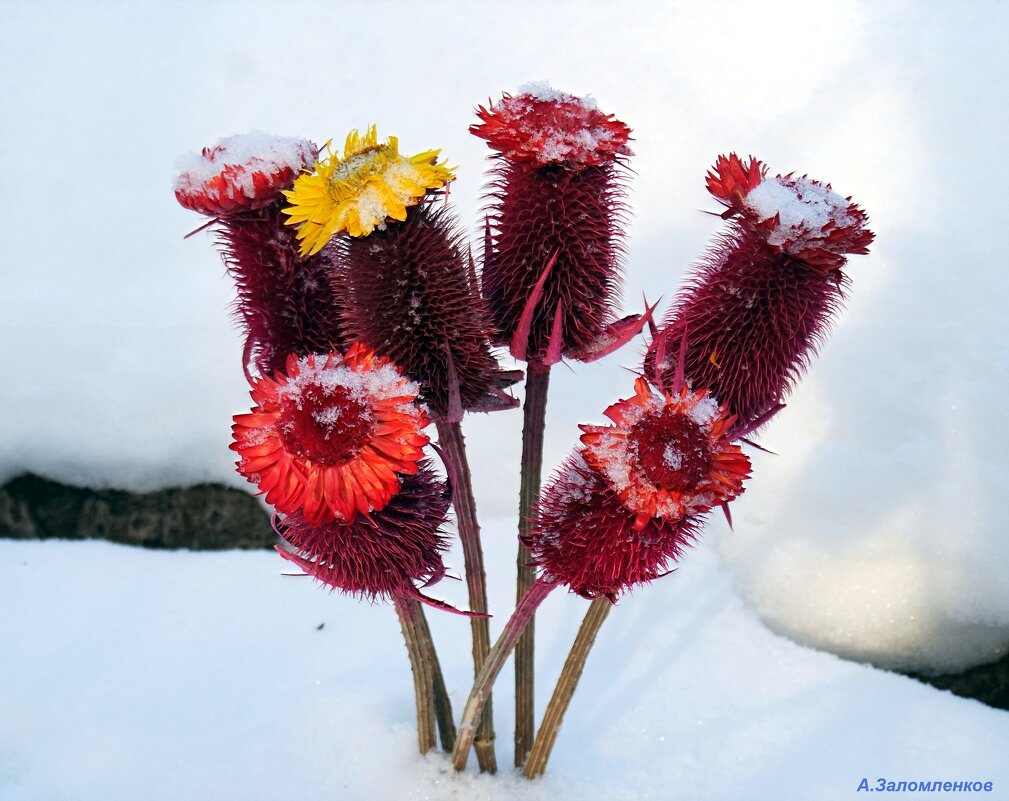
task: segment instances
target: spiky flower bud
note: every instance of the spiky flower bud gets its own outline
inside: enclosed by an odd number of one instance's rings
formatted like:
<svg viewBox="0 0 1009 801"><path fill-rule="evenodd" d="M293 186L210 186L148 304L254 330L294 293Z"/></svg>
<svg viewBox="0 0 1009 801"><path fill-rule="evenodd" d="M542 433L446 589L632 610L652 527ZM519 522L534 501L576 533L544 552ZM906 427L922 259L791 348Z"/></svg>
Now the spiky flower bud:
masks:
<svg viewBox="0 0 1009 801"><path fill-rule="evenodd" d="M543 490L532 530L525 543L548 581L560 581L585 598L608 597L614 601L626 588L661 577L695 535L706 512L739 496L750 471L749 459L730 440L734 420L705 391L693 392L685 386L658 396L643 377L635 382L635 395L610 406L604 413L613 422L612 426L582 425L582 449L571 456Z"/></svg>
<svg viewBox="0 0 1009 801"><path fill-rule="evenodd" d="M300 254L294 235L280 209L284 202L282 192L292 186L298 173L314 164L317 147L307 140L271 137L258 133L224 138L216 145L186 158L176 182L176 195L183 206L215 217L217 242L237 289L235 309L246 335L243 368L254 367L265 376L284 369L288 356L343 351L347 343L342 327L343 304L338 284L331 282L332 254L326 251L304 259Z"/></svg>
<svg viewBox="0 0 1009 801"><path fill-rule="evenodd" d="M483 268L483 289L497 332L496 344L507 345L517 359L552 365L562 357L591 360L612 351L635 335L638 329L624 325L616 332L614 306L620 294L620 264L623 251L624 177L630 129L614 117L600 112L591 98L577 98L543 85L528 85L515 96L505 94L500 102L476 110L481 122L469 128L498 153L489 188L489 206Z"/></svg>
<svg viewBox="0 0 1009 801"><path fill-rule="evenodd" d="M667 386L679 370L693 387L705 387L738 417L740 426L760 425L779 405L827 335L832 317L841 308L847 279L842 271L847 255L866 253L873 238L865 211L819 182L790 175L769 178L765 166L751 157L746 163L733 154L720 157L707 177L708 190L727 208L728 230L721 234L693 271L668 312L646 358L646 372Z"/></svg>
<svg viewBox="0 0 1009 801"><path fill-rule="evenodd" d="M518 402L502 390L518 378L518 374L501 372L489 346L490 325L485 316L463 238L447 206L434 196L409 209L404 222L387 221L384 227L364 237L345 237L338 242L341 268L336 280L343 282L347 293L346 328L353 336L396 362L421 388L421 397L438 417L457 420L464 410L488 411L516 406Z"/></svg>

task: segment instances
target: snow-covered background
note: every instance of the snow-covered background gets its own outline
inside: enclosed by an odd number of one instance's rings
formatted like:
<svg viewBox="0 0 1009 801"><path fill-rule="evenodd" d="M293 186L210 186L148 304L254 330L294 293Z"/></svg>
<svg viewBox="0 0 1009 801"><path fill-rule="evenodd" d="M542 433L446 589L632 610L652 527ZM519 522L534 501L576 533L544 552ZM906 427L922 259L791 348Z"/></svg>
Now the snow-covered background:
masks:
<svg viewBox="0 0 1009 801"><path fill-rule="evenodd" d="M99 798L217 798L340 797L762 798L741 788L778 788L773 797L846 798L863 775L966 774L1009 780L990 748L1009 744L1008 715L791 644L762 627L841 654L890 666L945 670L993 660L1009 647L1009 549L998 491L1008 466L999 408L1008 389L1009 216L1005 211L1009 4L1002 2L463 3L33 3L0 1L0 172L4 177L0 318L6 384L0 424L0 482L26 469L72 483L142 489L210 478L240 485L228 449L230 416L248 407L238 338L227 311L232 292L208 233L182 240L202 220L178 206L169 188L178 155L251 128L341 142L348 130L375 122L411 152L437 146L460 169L451 193L462 219L476 231L486 147L467 133L474 105L535 79L594 97L635 131L626 309L673 291L718 225L702 176L717 154L732 150L825 180L866 208L878 237L870 255L851 260L852 299L824 353L762 441L780 455L755 457L755 477L734 509L735 533L715 523L678 574L634 595L612 616L560 742L549 785L461 784L411 756L409 688L391 615L276 576L283 567L270 555L140 554L101 544L0 544L0 650L7 674L0 691L0 799ZM479 502L501 560L491 574L500 623L508 607L520 416L513 412L466 422ZM602 364L554 370L545 454L548 467L561 461L583 423L630 390L631 350ZM573 598L548 603L541 653L545 672L558 666L583 607ZM439 620L443 634L464 656L461 628ZM382 782L367 785L376 747L384 756ZM508 744L508 704L501 704L500 743ZM456 660L456 687L464 685L465 663Z"/></svg>

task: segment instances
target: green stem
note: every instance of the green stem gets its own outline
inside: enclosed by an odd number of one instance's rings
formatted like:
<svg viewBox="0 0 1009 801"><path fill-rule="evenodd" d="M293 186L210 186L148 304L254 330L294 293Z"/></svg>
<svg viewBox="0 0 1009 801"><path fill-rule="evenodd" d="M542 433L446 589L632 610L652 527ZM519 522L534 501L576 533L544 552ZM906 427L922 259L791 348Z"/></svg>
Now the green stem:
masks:
<svg viewBox="0 0 1009 801"><path fill-rule="evenodd" d="M613 605L608 598L599 598L591 603L580 627L549 702L531 751L524 767L524 775L528 778L536 778L544 773L566 711L582 674L588 655L592 648L599 630L609 614Z"/></svg>
<svg viewBox="0 0 1009 801"><path fill-rule="evenodd" d="M522 445L519 515L518 528L520 540L517 559L517 601L522 599L535 580L535 570L531 565L532 557L522 542L529 533L540 490L547 396L551 367L532 361L527 367ZM535 732L534 682L535 674L534 656L535 630L533 618L516 646L515 661L515 706L514 765L521 768L533 744Z"/></svg>

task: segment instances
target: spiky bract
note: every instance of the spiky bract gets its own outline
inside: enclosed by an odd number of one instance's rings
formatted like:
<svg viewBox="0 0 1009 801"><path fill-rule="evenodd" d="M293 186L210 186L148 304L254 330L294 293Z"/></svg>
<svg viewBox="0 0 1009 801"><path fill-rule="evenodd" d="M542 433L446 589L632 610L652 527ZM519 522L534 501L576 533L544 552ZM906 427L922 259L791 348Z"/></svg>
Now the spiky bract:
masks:
<svg viewBox="0 0 1009 801"><path fill-rule="evenodd" d="M449 543L441 529L448 511L450 494L426 460L418 463L418 473L404 477L398 491L381 510L358 516L350 523L334 521L313 525L298 511L278 522L277 529L294 551L280 550L281 554L322 583L351 595L372 600L390 598L397 595L429 600L420 596L417 587L436 583L446 571L441 557Z"/></svg>
<svg viewBox="0 0 1009 801"><path fill-rule="evenodd" d="M277 203L261 210L232 215L220 221L217 227L218 244L237 288L236 314L243 324L247 337L245 358L265 376L283 370L289 355L301 356L345 350L348 341L341 323L345 307L340 284L331 280L334 264L332 249L328 249L308 258L300 257L293 231L285 225Z"/></svg>
<svg viewBox="0 0 1009 801"><path fill-rule="evenodd" d="M636 515L626 508L610 485L592 468L586 464L580 453L574 453L550 480L541 495L532 530L524 542L547 580L563 583L580 596L591 599L605 597L615 602L620 595L634 586L648 582L665 575L695 538L702 522L700 518L691 516L676 519L650 518L639 529Z"/></svg>
<svg viewBox="0 0 1009 801"><path fill-rule="evenodd" d="M488 220L491 233L484 252L483 290L497 333L496 344L511 345L522 323L522 318L539 279L550 268L529 322L524 358L530 362L547 360L553 336L560 354L574 359L593 350L615 316L614 307L620 295L623 246L624 194L620 165L615 163L572 169L560 164L532 169L525 163L499 158L489 190L490 203Z"/></svg>

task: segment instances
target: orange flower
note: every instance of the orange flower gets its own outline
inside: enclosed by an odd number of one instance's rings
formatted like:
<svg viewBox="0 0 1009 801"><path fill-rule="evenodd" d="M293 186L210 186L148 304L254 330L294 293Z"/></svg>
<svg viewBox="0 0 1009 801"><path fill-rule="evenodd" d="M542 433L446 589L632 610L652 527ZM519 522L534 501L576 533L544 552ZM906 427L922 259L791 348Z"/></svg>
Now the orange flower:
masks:
<svg viewBox="0 0 1009 801"><path fill-rule="evenodd" d="M636 515L634 529L640 532L653 517L671 522L702 513L741 494L743 482L750 472L750 463L739 447L730 442L727 434L735 422L706 391L693 392L684 385L678 393L655 395L645 378L637 378L634 397L612 404L603 414L616 424L612 426L582 425L583 456L586 463L601 475L627 509Z"/></svg>
<svg viewBox="0 0 1009 801"><path fill-rule="evenodd" d="M301 509L311 526L334 520L345 522L384 508L400 487L400 475L415 475L428 437L419 431L429 422L415 402L419 388L402 376L393 364L359 344L351 347L344 357L336 353L302 357L288 356L286 372L254 380L251 395L256 404L251 413L234 416L232 449L239 453L238 471L265 492L267 502L286 515Z"/></svg>

